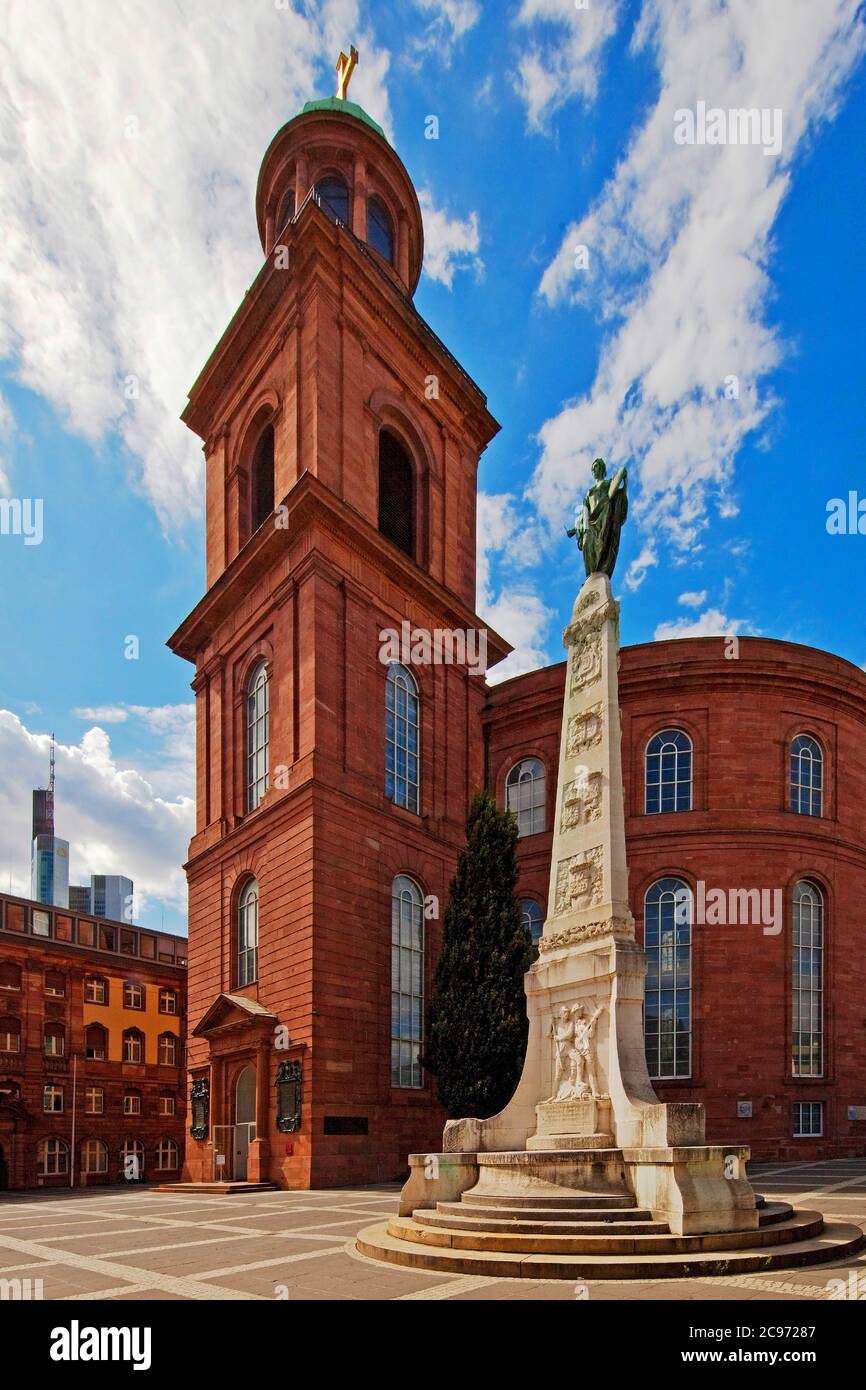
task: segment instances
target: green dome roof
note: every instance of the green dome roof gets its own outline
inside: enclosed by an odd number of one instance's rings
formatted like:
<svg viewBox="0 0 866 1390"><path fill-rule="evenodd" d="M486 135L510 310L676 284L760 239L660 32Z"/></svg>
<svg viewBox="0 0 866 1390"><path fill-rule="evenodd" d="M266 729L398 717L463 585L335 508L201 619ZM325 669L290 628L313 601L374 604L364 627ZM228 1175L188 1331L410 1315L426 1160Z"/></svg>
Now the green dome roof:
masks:
<svg viewBox="0 0 866 1390"><path fill-rule="evenodd" d="M384 130L357 104L334 96L329 98L312 101L306 103L299 114L303 115L315 111L334 111L351 116L363 122L380 136L387 140Z"/></svg>

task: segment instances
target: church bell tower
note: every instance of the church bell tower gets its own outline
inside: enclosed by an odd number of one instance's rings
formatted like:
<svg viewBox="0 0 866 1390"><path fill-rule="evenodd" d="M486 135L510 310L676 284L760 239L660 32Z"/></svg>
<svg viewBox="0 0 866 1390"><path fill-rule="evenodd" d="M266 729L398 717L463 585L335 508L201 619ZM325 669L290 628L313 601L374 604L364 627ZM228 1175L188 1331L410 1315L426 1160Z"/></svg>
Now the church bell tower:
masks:
<svg viewBox="0 0 866 1390"><path fill-rule="evenodd" d="M468 801L484 781L480 711L487 695L483 673L455 653L454 637L486 645L489 666L510 648L474 613L476 473L480 455L498 429L482 392L420 315L412 302L422 268L424 232L418 199L408 173L380 126L345 94L357 53L338 62L339 94L307 105L274 136L260 168L255 209L264 263L192 389L182 419L204 442L206 484L206 593L168 644L195 667L197 722L197 817L189 854L191 1135L187 1143L186 1180L268 1181L295 1188L400 1178L408 1151L435 1145L443 1120L422 1064L424 1017L440 941L440 916L461 845ZM428 642L419 661L405 642L397 660L384 644L388 632L446 634L445 652Z"/></svg>

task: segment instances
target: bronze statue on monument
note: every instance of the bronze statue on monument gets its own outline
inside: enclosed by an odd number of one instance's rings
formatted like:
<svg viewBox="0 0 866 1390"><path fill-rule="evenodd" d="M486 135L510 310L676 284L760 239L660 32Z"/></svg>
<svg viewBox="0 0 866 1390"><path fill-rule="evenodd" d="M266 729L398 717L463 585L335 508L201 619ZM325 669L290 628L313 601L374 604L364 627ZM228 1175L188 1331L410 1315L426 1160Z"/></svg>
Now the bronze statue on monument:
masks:
<svg viewBox="0 0 866 1390"><path fill-rule="evenodd" d="M568 538L577 537L578 546L583 554L586 576L601 572L612 578L618 553L621 530L628 513L627 484L627 469L623 465L612 478L608 478L604 459L596 458L591 466L595 481L586 494L575 518L575 527L565 529Z"/></svg>

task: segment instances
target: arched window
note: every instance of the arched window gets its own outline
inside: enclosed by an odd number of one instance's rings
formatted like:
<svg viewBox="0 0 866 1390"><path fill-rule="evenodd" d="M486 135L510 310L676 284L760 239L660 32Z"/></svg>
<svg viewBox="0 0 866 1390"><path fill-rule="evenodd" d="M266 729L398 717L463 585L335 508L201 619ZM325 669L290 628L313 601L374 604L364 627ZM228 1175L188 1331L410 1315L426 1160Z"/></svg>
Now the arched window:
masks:
<svg viewBox="0 0 866 1390"><path fill-rule="evenodd" d="M379 436L379 452L378 475L379 487L378 510L378 527L381 533L411 558L415 555L414 498L414 472L412 462L405 448L393 434L383 428Z"/></svg>
<svg viewBox="0 0 866 1390"><path fill-rule="evenodd" d="M156 1152L156 1168L160 1171L173 1171L177 1169L179 1156L178 1145L173 1139L163 1138L158 1144Z"/></svg>
<svg viewBox="0 0 866 1390"><path fill-rule="evenodd" d="M19 1019L4 1015L0 1019L0 1052L19 1053L21 1049L21 1024Z"/></svg>
<svg viewBox="0 0 866 1390"><path fill-rule="evenodd" d="M45 1022L43 1033L43 1047L44 1055L50 1057L62 1057L65 1053L65 1029L62 1024L54 1022Z"/></svg>
<svg viewBox="0 0 866 1390"><path fill-rule="evenodd" d="M158 1044L158 1061L160 1065L177 1066L177 1037L172 1033L167 1032L159 1035Z"/></svg>
<svg viewBox="0 0 866 1390"><path fill-rule="evenodd" d="M329 217L348 226L349 222L348 197L348 191L345 182L337 176L330 176L319 181L316 186L316 194L320 205Z"/></svg>
<svg viewBox="0 0 866 1390"><path fill-rule="evenodd" d="M37 1148L37 1167L38 1175L43 1177L68 1175L69 1159L69 1148L65 1140L54 1137L48 1137L39 1141Z"/></svg>
<svg viewBox="0 0 866 1390"><path fill-rule="evenodd" d="M647 814L656 813L688 811L692 809L692 743L688 735L678 729L666 729L653 736L646 747L646 793L645 808Z"/></svg>
<svg viewBox="0 0 866 1390"><path fill-rule="evenodd" d="M97 1024L91 1024L86 1027L85 1036L86 1058L92 1060L105 1060L107 1056L107 1032L103 1027Z"/></svg>
<svg viewBox="0 0 866 1390"><path fill-rule="evenodd" d="M0 990L21 991L21 967L12 961L0 961Z"/></svg>
<svg viewBox="0 0 866 1390"><path fill-rule="evenodd" d="M255 667L248 681L246 704L246 755L247 811L253 811L258 807L268 786L269 756L269 683L266 663L262 661Z"/></svg>
<svg viewBox="0 0 866 1390"><path fill-rule="evenodd" d="M236 963L236 986L242 986L252 983L257 977L258 918L259 908L259 888L256 878L250 878L243 887L238 899L236 936L237 940Z"/></svg>
<svg viewBox="0 0 866 1390"><path fill-rule="evenodd" d="M791 783L791 810L795 813L820 817L823 813L822 805L823 793L823 755L820 746L815 739L807 735L798 735L792 740L790 773Z"/></svg>
<svg viewBox="0 0 866 1390"><path fill-rule="evenodd" d="M385 795L396 804L416 813L419 811L419 703L418 688L412 673L399 663L393 662L389 664L386 682L385 761Z"/></svg>
<svg viewBox="0 0 866 1390"><path fill-rule="evenodd" d="M91 1138L83 1143L81 1153L82 1171L86 1174L104 1174L108 1172L108 1147L101 1139Z"/></svg>
<svg viewBox="0 0 866 1390"><path fill-rule="evenodd" d="M123 1061L127 1063L139 1064L145 1062L144 1035L136 1029L130 1029L123 1032Z"/></svg>
<svg viewBox="0 0 866 1390"><path fill-rule="evenodd" d="M520 903L521 915L523 925L530 937L533 945L537 945L541 938L543 927L543 916L542 909L536 901L531 899L521 899Z"/></svg>
<svg viewBox="0 0 866 1390"><path fill-rule="evenodd" d="M143 1141L134 1139L124 1141L120 1151L121 1167L124 1178L128 1180L140 1179L144 1173L145 1153Z"/></svg>
<svg viewBox="0 0 866 1390"><path fill-rule="evenodd" d="M678 878L664 878L651 885L645 896L644 927L644 943L647 959L645 1003L645 1040L647 1065L652 1078L687 1077L691 1074L691 949L692 895L687 884Z"/></svg>
<svg viewBox="0 0 866 1390"><path fill-rule="evenodd" d="M250 529L252 535L274 512L274 456L275 440L273 424L268 423L261 432L254 450L250 466Z"/></svg>
<svg viewBox="0 0 866 1390"><path fill-rule="evenodd" d="M820 1077L824 1075L823 1022L824 967L824 901L822 892L814 883L802 880L795 885L793 895L792 948L792 1075L796 1077Z"/></svg>
<svg viewBox="0 0 866 1390"><path fill-rule="evenodd" d="M546 779L544 764L538 758L527 758L512 767L506 779L506 809L514 814L517 820L519 837L523 837L542 832L545 828Z"/></svg>
<svg viewBox="0 0 866 1390"><path fill-rule="evenodd" d="M367 200L367 241L388 263L393 263L393 252L394 246L393 225L391 217L383 202L379 198L373 197Z"/></svg>
<svg viewBox="0 0 866 1390"><path fill-rule="evenodd" d="M420 1060L423 1022L424 944L423 894L417 884L406 875L398 875L392 882L392 934L391 1063L392 1087L417 1088L422 1085L421 1064Z"/></svg>
<svg viewBox="0 0 866 1390"><path fill-rule="evenodd" d="M62 972L53 970L46 970L44 977L44 991L47 995L60 998L65 997L66 989L66 977Z"/></svg>

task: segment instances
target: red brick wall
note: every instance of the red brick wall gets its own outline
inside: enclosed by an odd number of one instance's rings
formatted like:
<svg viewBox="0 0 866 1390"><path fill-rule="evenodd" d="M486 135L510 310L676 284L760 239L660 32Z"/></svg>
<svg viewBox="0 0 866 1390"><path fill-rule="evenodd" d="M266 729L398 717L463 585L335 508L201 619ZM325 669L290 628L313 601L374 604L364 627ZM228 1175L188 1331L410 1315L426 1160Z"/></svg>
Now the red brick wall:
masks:
<svg viewBox="0 0 866 1390"><path fill-rule="evenodd" d="M693 1067L691 1080L657 1082L662 1099L701 1101L706 1107L709 1140L748 1143L756 1156L802 1158L866 1153L866 1123L847 1120L848 1106L866 1104L866 966L861 905L866 887L866 676L850 664L827 653L772 640L743 638L737 659L726 660L724 639L669 641L626 648L621 652L620 691L631 905L642 940L644 894L654 880L669 875L719 888L780 888L784 894L784 923L781 935L764 935L761 926L695 926L693 953ZM495 687L486 712L490 784L503 801L505 775L515 760L531 754L542 758L548 770L548 822L552 827L564 674L563 663ZM820 885L826 903L826 1074L820 1081L790 1077L791 896L795 882L808 877ZM644 749L651 734L670 726L684 728L695 744L693 810L689 813L644 816ZM811 732L825 747L825 815L820 818L797 816L788 810L788 744L797 732ZM520 841L521 894L547 900L551 830ZM823 1100L825 1137L793 1140L792 1105L793 1101ZM737 1119L737 1100L752 1100L753 1119Z"/></svg>

